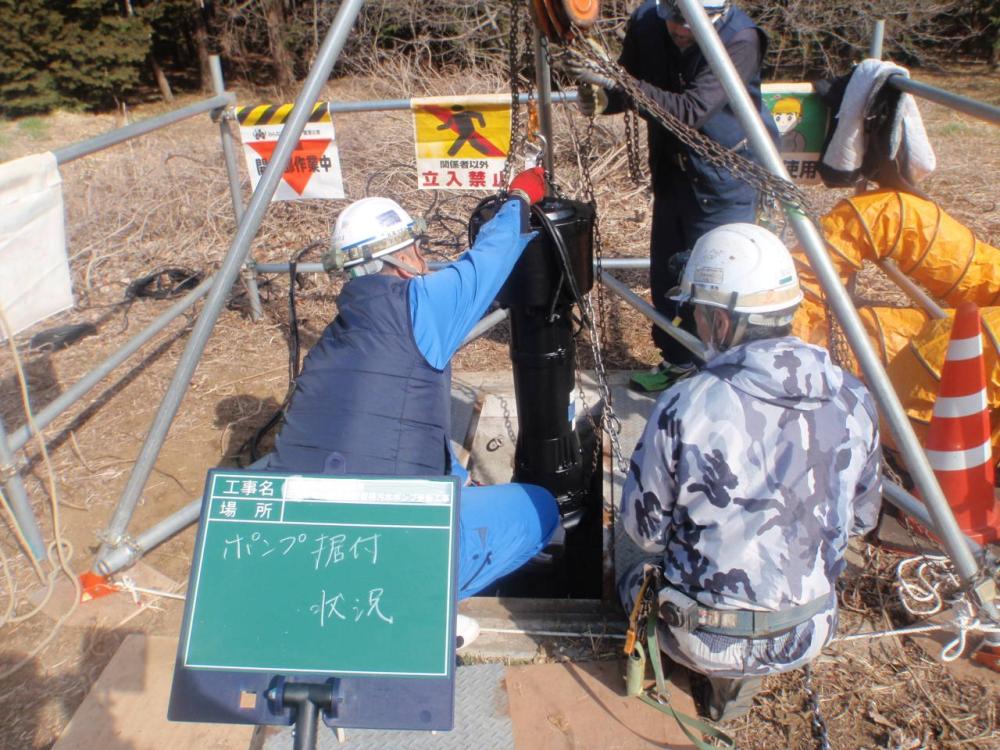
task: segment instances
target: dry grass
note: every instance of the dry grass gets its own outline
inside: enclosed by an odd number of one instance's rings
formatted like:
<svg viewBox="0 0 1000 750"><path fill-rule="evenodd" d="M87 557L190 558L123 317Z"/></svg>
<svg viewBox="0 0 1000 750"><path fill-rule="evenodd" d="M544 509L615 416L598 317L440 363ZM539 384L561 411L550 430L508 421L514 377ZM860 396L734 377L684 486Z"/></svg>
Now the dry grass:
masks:
<svg viewBox="0 0 1000 750"><path fill-rule="evenodd" d="M76 308L42 325L90 321L100 333L59 352L28 351L21 339L34 409L40 409L161 313L170 303L146 299L124 304L124 290L131 281L163 266L183 266L208 274L219 268L235 228L215 125L203 117L63 167ZM264 281L264 321L252 324L240 294L221 315L130 527L143 530L198 495L206 468L232 460L240 445L276 408L287 388L287 277ZM996 740L970 740L996 722L997 692L960 682L908 646L883 643L863 652L834 650L817 665L816 678L835 747L905 747L904 738L918 738L929 747L1000 747ZM91 563L98 533L105 527L185 343L190 319L183 318L46 431L64 505L62 531L76 549L73 563L80 571ZM480 195L414 191L412 125L408 112L383 112L336 117L348 201L369 194L387 194L430 221L430 252L445 259L463 250L466 219ZM53 644L13 678L0 682L0 747L48 748L124 635L123 629L64 628ZM993 176L1000 173L999 131L925 103L921 105L941 166L926 185L931 194L984 239L998 245L1000 226ZM607 256L641 256L647 252L649 195L627 177L622 119L609 118L598 123L593 171ZM743 747L812 747L798 676L769 679L765 695L737 732ZM331 82L328 96L346 100L504 90L500 75L476 79L428 75L399 60L374 78ZM284 261L314 241L325 241L340 203L305 202L271 205L252 250L258 261ZM115 117L58 113L28 128L0 122L0 159L71 143L117 125ZM609 299L606 362L614 369L640 368L655 359L644 318ZM339 284L324 277L308 276L298 290L303 351L307 349L332 317ZM582 192L577 147L585 124L571 108L556 107L557 182L570 197ZM489 370L508 366L505 325L458 353L456 369ZM41 616L3 630L0 671L28 651L51 627L51 620ZM193 537L190 529L151 553L146 562L179 582L186 578ZM4 604L12 595L23 613L26 593L39 585L9 535L1 536L0 550L8 559L15 590L0 585ZM848 580L848 592L862 580L868 597L851 617L878 619L877 591L889 597L878 556L863 576ZM1 354L0 414L11 432L23 423L9 355ZM25 479L46 538L52 537L39 454L31 445ZM1000 83L965 72L930 81L1000 101ZM176 634L177 608L169 604L163 612L148 611L127 626L148 633ZM621 274L639 294L649 292L644 273ZM816 190L817 203L829 207L840 194ZM890 285L873 274L868 287L889 294ZM580 346L582 368L590 366L588 346ZM240 102L256 101L251 92L241 92ZM161 109L153 105L140 112L143 118Z"/></svg>

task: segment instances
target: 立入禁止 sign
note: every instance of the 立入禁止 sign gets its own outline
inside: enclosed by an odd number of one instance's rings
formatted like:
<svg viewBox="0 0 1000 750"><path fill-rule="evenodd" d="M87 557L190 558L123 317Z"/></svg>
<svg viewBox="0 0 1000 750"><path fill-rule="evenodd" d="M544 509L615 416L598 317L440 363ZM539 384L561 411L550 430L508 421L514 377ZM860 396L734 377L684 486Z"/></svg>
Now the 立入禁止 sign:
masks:
<svg viewBox="0 0 1000 750"><path fill-rule="evenodd" d="M479 189L496 191L503 187L503 171L511 140L511 118L510 97L507 93L498 95L422 98L412 99L418 182L418 189Z"/></svg>

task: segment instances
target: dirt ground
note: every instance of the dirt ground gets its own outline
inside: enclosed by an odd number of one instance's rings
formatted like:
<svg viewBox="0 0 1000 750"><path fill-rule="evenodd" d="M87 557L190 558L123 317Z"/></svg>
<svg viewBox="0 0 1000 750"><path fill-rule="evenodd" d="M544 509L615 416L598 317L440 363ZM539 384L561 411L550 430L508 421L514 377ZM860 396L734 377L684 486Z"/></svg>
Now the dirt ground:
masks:
<svg viewBox="0 0 1000 750"><path fill-rule="evenodd" d="M34 412L39 410L163 312L172 300L124 297L129 283L170 266L208 274L218 268L236 228L215 125L205 116L62 167L76 307L16 338ZM219 318L128 529L137 534L199 496L207 468L236 463L240 447L276 411L288 388L288 277L263 278L264 318L251 323L244 294L236 294ZM45 429L47 457L34 441L26 450L25 481L46 540L54 540L52 497L58 498L58 529L75 572L88 569L186 342L198 305L92 391L88 398ZM815 666L814 677L833 748L1000 748L1000 678L984 670L957 678L908 638L833 645ZM28 595L46 590L9 533L0 534L0 599L7 608L0 655L0 748L48 748L127 633L177 634L181 602L150 598L113 624L56 627L53 617L33 611ZM387 193L429 220L432 254L451 258L463 248L466 218L481 195L416 192L409 112L381 112L335 118L348 198ZM987 243L1000 245L1000 215L995 186L1000 169L1000 130L922 101L921 107L940 167L924 184L925 190ZM628 179L620 117L599 123L593 170L607 256L646 255L650 196ZM742 748L816 748L800 672L769 679L751 714L734 728ZM906 623L892 587L893 553L868 545L861 564L843 580L843 633L868 624L880 628ZM337 209L346 203L303 202L272 205L252 250L257 261L286 261L314 241L326 242ZM61 113L0 124L0 161L65 145L123 124L122 116ZM417 80L402 69L376 79L330 82L328 98L346 100L504 90L500 79L424 78L421 89L400 90L400 81ZM609 300L605 359L611 369L644 368L655 360L646 321L629 308ZM334 314L337 282L311 275L297 285L299 330L304 354ZM580 178L575 149L586 123L569 108L556 108L557 179L568 196L580 194ZM1000 105L999 79L970 66L945 73L915 72L916 79ZM144 557L144 562L184 589L195 535L191 527ZM505 325L458 353L456 370L492 370L508 367ZM9 433L24 425L25 417L13 355L0 352L0 412ZM53 325L93 322L98 332L56 353L29 348L30 335ZM881 300L900 299L889 283L870 271L862 291ZM621 274L638 294L649 293L643 272ZM814 200L826 209L845 193L814 189ZM149 104L127 115L138 120L166 109ZM261 101L257 94L240 91L240 104ZM591 367L586 346L581 346L581 367ZM300 259L319 260L314 249Z"/></svg>

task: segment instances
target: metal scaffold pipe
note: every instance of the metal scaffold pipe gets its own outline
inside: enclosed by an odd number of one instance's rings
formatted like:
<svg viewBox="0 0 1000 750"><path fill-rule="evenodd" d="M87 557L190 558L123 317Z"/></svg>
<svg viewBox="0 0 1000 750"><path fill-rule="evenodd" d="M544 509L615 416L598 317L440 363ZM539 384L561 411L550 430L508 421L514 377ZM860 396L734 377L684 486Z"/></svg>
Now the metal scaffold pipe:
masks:
<svg viewBox="0 0 1000 750"><path fill-rule="evenodd" d="M29 551L36 561L43 561L46 556L46 548L28 496L11 451L8 446L7 433L1 416L0 418L0 471L3 475L5 497L20 531L29 547Z"/></svg>
<svg viewBox="0 0 1000 750"><path fill-rule="evenodd" d="M137 352L170 324L174 320L183 314L210 291L214 277L210 276L205 279L192 291L151 322L147 327L52 401L44 406L35 416L34 424L40 430L49 425L68 408L74 404L116 368ZM12 451L21 449L27 444L33 434L29 425L23 425L9 436L9 446Z"/></svg>
<svg viewBox="0 0 1000 750"><path fill-rule="evenodd" d="M1000 107L946 91L908 78L899 74L893 74L886 80L889 85L903 92L912 94L957 111L990 123L994 125L1000 125Z"/></svg>
<svg viewBox="0 0 1000 750"><path fill-rule="evenodd" d="M881 59L883 54L883 48L885 28L885 20L881 19L875 21L872 37L869 50L869 57L875 59Z"/></svg>
<svg viewBox="0 0 1000 750"><path fill-rule="evenodd" d="M651 320L657 326L684 346L702 362L706 360L706 351L704 345L697 337L674 324L665 316L659 312L655 308L632 291L629 287L613 276L606 272L601 275L600 280L606 287L619 296L628 304Z"/></svg>
<svg viewBox="0 0 1000 750"><path fill-rule="evenodd" d="M994 620L998 617L992 603L993 587L983 586L977 561L970 550L895 392L865 331L859 316L826 252L822 237L813 223L799 208L785 205L785 212L827 296L828 302L843 329L860 365L867 384L878 404L928 511L934 528L963 581L974 591L985 614ZM705 10L696 0L676 0L710 66L724 87L730 104L748 135L754 155L771 173L787 181L791 181L780 155Z"/></svg>
<svg viewBox="0 0 1000 750"><path fill-rule="evenodd" d="M90 139L69 145L53 152L59 166L109 147L174 124L189 118L233 104L236 96L230 92L157 116L149 118L102 134Z"/></svg>
<svg viewBox="0 0 1000 750"><path fill-rule="evenodd" d="M231 113L227 110L218 112L218 120L224 160L236 224L241 222L244 210L233 135L230 126ZM261 302L255 275L251 267L244 269L243 280L247 290L251 311L251 319L256 322L263 317ZM211 55L209 59L213 88L217 95L225 94L225 87L219 55Z"/></svg>
<svg viewBox="0 0 1000 750"><path fill-rule="evenodd" d="M158 410L106 532L96 566L111 550L122 542L129 523L189 383L232 286L246 260L252 242L258 231L271 200L321 90L328 78L360 10L364 0L344 0L329 29L312 68L295 103L288 122L282 131L272 157L252 197L213 285L169 386Z"/></svg>
<svg viewBox="0 0 1000 750"><path fill-rule="evenodd" d="M538 94L538 118L541 134L544 139L543 165L550 180L554 180L553 134L552 123L552 102L551 73L548 54L548 41L535 27L534 34L534 50L536 83Z"/></svg>

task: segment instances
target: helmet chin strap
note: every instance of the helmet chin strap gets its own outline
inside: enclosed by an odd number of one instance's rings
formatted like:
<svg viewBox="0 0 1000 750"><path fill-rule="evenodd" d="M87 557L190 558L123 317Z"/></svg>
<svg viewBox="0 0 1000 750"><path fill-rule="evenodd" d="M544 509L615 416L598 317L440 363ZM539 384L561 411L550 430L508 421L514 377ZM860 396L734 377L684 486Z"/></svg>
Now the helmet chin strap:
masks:
<svg viewBox="0 0 1000 750"><path fill-rule="evenodd" d="M392 255L387 255L379 258L378 260L402 270L414 276L421 276L425 274L413 266L400 260Z"/></svg>

